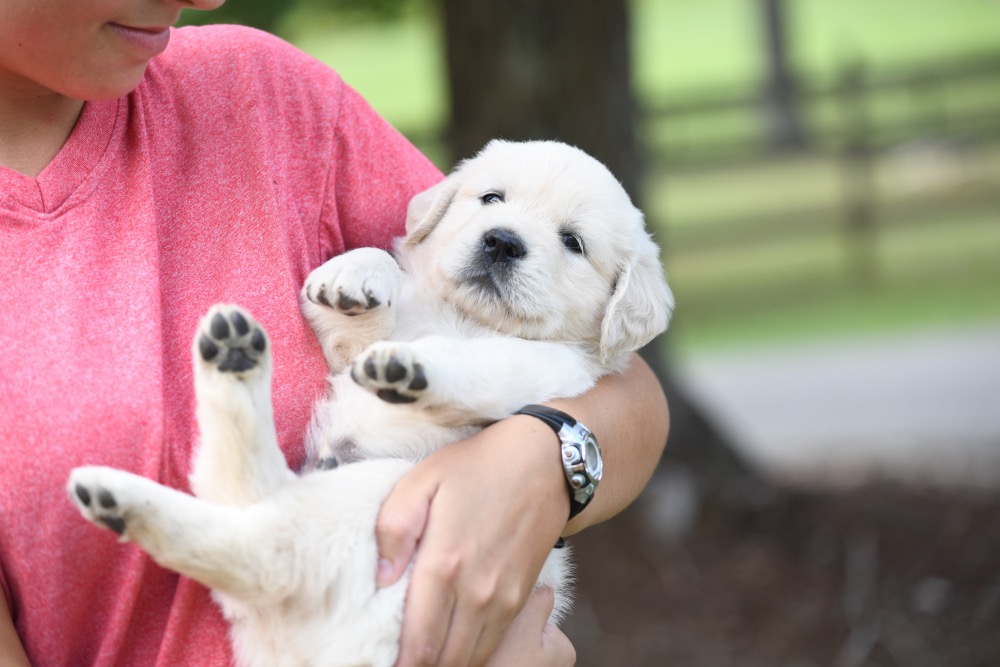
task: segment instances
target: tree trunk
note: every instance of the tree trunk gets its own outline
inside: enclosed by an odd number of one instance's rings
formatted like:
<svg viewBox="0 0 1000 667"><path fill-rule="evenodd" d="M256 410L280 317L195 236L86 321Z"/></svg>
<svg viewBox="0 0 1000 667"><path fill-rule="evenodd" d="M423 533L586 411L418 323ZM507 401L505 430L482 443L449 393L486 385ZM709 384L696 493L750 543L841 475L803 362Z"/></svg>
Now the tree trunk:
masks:
<svg viewBox="0 0 1000 667"><path fill-rule="evenodd" d="M643 165L635 137L636 105L630 83L628 0L510 0L502 4L477 0L442 0L451 100L451 119L447 140L455 159L471 156L491 138L524 139L557 139L577 146L603 161L625 187L640 208ZM663 346L656 340L642 352L666 388L671 405L672 431L662 467L690 469L703 496L728 497L732 490L761 486L760 478L687 397L673 377L661 353Z"/></svg>
<svg viewBox="0 0 1000 667"><path fill-rule="evenodd" d="M501 4L479 0L443 0L449 81L451 86L451 121L448 140L456 158L469 156L495 136L514 140L556 139L571 143L600 158L634 196L638 191L640 170L634 134L635 104L630 91L627 8L623 0L510 0Z"/></svg>

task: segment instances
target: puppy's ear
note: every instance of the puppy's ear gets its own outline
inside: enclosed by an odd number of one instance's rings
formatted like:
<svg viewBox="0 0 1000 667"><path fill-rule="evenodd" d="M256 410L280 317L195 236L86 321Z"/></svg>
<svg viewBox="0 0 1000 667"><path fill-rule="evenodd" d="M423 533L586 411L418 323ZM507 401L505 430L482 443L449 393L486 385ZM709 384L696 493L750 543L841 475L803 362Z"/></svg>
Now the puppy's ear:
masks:
<svg viewBox="0 0 1000 667"><path fill-rule="evenodd" d="M611 361L626 353L640 348L666 329L674 306L674 298L664 276L659 259L659 250L652 240L645 236L634 255L619 273L613 293L610 299L603 319L600 352L602 362Z"/></svg>
<svg viewBox="0 0 1000 667"><path fill-rule="evenodd" d="M457 184L452 176L413 197L408 206L405 228L407 233L404 243L404 248L411 248L422 242L431 232L444 216L454 197L457 190Z"/></svg>

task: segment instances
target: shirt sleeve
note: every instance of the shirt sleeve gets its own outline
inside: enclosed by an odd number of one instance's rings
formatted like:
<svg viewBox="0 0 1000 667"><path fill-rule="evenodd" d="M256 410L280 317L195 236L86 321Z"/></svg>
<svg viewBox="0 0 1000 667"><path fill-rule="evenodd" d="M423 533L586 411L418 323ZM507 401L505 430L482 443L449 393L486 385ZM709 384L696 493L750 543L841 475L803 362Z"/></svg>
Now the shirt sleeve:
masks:
<svg viewBox="0 0 1000 667"><path fill-rule="evenodd" d="M326 232L327 239L339 235L346 250L368 246L386 249L392 248L392 240L404 233L406 209L411 198L443 179L441 172L403 136L378 115L356 91L344 84L335 129L334 154L327 185L327 196L322 214L322 227ZM335 252L334 246L327 244L322 249L325 259Z"/></svg>
<svg viewBox="0 0 1000 667"><path fill-rule="evenodd" d="M328 66L273 35L238 26L212 26L210 30L181 28L167 53L171 80L156 92L183 98L174 104L182 109L216 107L214 122L219 133L235 134L247 144L240 149L249 154L236 161L251 171L265 169L272 175L275 191L288 198L289 222L311 239L308 263L313 266L342 251L365 246L391 248L393 238L403 234L406 208L412 197L442 179L440 171ZM232 155L226 154L226 165L234 161Z"/></svg>

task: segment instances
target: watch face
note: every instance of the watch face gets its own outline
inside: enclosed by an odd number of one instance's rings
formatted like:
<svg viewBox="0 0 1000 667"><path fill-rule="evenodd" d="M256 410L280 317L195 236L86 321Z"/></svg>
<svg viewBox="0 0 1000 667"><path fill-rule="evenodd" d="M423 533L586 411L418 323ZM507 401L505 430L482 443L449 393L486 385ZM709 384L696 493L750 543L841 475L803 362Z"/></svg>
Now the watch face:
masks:
<svg viewBox="0 0 1000 667"><path fill-rule="evenodd" d="M602 472L602 461L600 451L596 441L590 434L582 442L585 452L584 459L589 475L596 480L600 480Z"/></svg>

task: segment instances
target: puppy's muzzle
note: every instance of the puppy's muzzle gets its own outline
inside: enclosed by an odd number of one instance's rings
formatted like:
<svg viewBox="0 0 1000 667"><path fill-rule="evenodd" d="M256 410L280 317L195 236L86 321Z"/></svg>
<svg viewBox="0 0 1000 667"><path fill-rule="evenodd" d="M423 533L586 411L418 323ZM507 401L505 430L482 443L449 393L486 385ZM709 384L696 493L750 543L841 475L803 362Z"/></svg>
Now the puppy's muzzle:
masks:
<svg viewBox="0 0 1000 667"><path fill-rule="evenodd" d="M483 253L488 261L497 264L506 264L514 262L524 256L527 251L524 243L518 235L506 229L498 228L487 231L483 236L482 245Z"/></svg>

